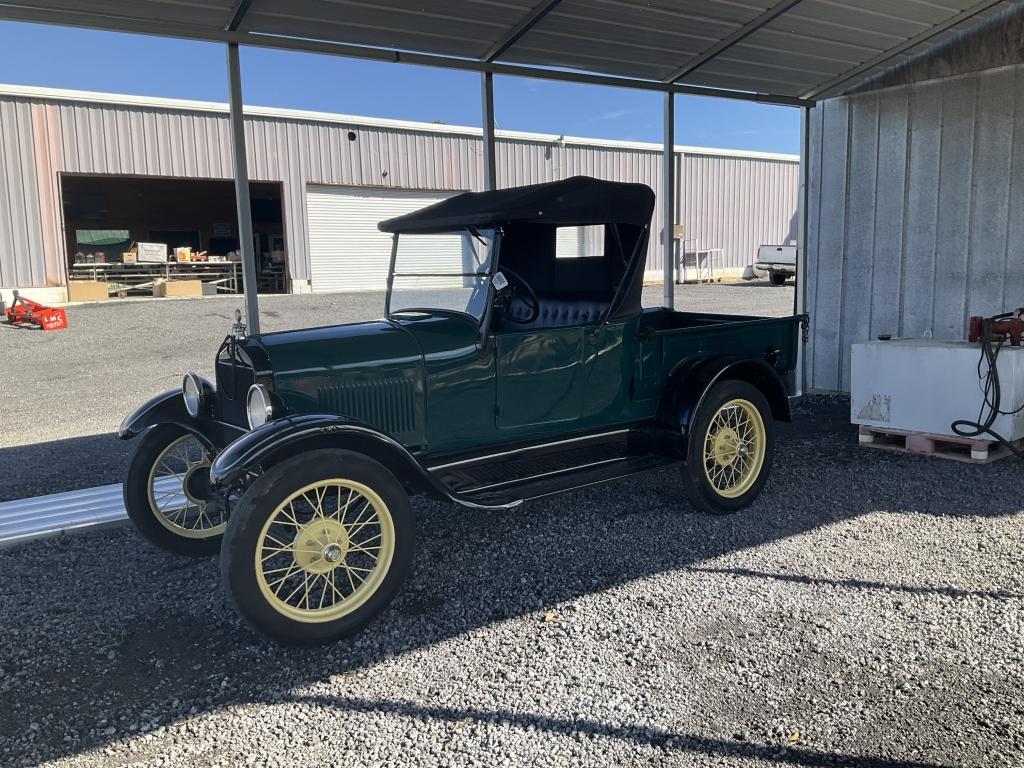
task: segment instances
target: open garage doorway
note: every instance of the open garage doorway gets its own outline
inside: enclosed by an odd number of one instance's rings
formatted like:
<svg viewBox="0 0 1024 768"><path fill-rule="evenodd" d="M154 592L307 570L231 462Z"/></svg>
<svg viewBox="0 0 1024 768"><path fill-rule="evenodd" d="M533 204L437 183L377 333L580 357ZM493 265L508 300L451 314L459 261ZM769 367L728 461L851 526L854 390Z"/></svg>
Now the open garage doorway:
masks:
<svg viewBox="0 0 1024 768"><path fill-rule="evenodd" d="M236 205L232 180L187 179L137 176L64 174L60 177L69 279L103 279L123 285L126 292L147 293L153 280L161 277L202 279L207 293L242 292ZM250 191L259 293L287 293L290 287L282 204L282 188L279 182L250 182ZM167 248L139 248L139 243L158 244Z"/></svg>

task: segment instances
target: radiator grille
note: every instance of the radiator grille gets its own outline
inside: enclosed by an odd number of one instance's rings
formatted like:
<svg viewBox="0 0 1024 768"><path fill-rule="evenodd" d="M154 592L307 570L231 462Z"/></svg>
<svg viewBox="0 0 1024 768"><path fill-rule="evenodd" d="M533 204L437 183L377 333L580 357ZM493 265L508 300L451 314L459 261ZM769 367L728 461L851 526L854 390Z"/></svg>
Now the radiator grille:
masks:
<svg viewBox="0 0 1024 768"><path fill-rule="evenodd" d="M247 427L246 400L249 388L255 383L255 375L250 361L239 350L229 346L222 346L216 361L216 415L219 420L242 427ZM232 359L232 349L236 356Z"/></svg>
<svg viewBox="0 0 1024 768"><path fill-rule="evenodd" d="M392 436L406 435L416 431L414 386L411 380L400 378L384 378L371 380L346 382L320 386L317 391L319 404L323 410L359 420L377 428Z"/></svg>

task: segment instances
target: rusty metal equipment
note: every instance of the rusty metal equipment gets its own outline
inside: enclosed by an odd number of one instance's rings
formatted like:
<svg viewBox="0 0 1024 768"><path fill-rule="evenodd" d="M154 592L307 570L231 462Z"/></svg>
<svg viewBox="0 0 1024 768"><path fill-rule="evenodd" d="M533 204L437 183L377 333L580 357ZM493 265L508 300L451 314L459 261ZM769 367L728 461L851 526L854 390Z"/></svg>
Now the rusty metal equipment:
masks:
<svg viewBox="0 0 1024 768"><path fill-rule="evenodd" d="M1024 321L1021 309L1014 312L995 316L991 318L985 318L981 316L972 316L969 321L968 340L972 343L979 343L985 336L985 322L989 323L989 332L991 340L998 343L1004 343L1008 338L1010 346L1019 347L1024 333Z"/></svg>

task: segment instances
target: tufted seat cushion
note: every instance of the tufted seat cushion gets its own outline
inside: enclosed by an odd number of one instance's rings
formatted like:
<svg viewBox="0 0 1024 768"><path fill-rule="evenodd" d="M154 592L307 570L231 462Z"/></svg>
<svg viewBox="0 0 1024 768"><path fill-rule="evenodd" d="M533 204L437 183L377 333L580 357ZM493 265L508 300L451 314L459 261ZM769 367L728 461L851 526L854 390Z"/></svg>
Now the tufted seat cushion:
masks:
<svg viewBox="0 0 1024 768"><path fill-rule="evenodd" d="M595 324L599 322L607 311L610 303L590 300L541 298L539 316L528 324L510 324L505 327L510 330L516 328L545 328L566 327ZM524 318L530 315L529 309L520 302L516 302L512 307L510 313L513 317Z"/></svg>

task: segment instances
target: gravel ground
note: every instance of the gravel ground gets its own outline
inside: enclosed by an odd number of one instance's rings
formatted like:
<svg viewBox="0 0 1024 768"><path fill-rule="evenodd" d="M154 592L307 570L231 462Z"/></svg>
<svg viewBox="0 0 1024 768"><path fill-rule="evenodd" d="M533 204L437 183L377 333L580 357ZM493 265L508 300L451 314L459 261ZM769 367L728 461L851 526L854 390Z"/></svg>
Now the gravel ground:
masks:
<svg viewBox="0 0 1024 768"><path fill-rule="evenodd" d="M689 509L673 471L541 502L512 513L475 513L445 505L417 501L418 550L411 579L395 603L360 638L324 649L295 651L264 642L240 625L221 593L216 562L179 560L146 547L127 527L97 531L0 550L0 764L70 766L344 765L727 766L1020 766L1024 760L1024 589L1019 465L1006 461L982 467L858 448L843 399L811 397L800 403L795 424L781 427L775 473L755 506L736 516L710 518Z"/></svg>
<svg viewBox="0 0 1024 768"><path fill-rule="evenodd" d="M0 324L0 345L4 367L0 387L0 501L121 481L134 444L117 440L113 433L125 415L157 393L179 387L183 373L191 369L212 379L214 353L232 324L234 309L242 305L242 298L234 297L170 300L141 300L69 307L70 330L53 333L25 330ZM267 296L260 299L263 330L272 331L378 318L383 313L384 297L380 292L305 296ZM681 308L712 312L781 315L792 314L794 288L771 287L765 281L736 284L685 286L676 289ZM645 289L644 303L657 307L661 296L661 287Z"/></svg>

